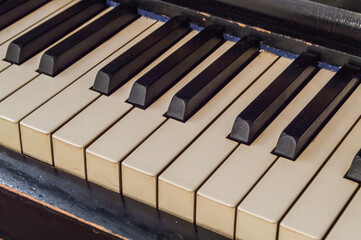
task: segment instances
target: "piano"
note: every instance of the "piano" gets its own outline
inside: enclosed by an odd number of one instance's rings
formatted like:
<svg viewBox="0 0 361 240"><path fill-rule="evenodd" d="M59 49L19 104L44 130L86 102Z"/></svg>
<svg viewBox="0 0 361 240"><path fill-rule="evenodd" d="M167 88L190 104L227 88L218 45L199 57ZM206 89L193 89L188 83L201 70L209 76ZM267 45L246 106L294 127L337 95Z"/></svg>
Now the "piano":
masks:
<svg viewBox="0 0 361 240"><path fill-rule="evenodd" d="M333 0L203 0L195 1L173 0L52 0L0 0L0 238L7 239L229 239L262 240L361 239L361 88L360 84L361 62L361 6L359 1Z"/></svg>

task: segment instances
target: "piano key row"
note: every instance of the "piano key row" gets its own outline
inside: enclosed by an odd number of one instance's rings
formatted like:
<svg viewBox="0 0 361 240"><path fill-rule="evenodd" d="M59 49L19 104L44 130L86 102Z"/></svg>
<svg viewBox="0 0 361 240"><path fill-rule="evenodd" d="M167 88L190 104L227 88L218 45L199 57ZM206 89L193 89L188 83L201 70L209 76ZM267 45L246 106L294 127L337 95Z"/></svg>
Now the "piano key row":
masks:
<svg viewBox="0 0 361 240"><path fill-rule="evenodd" d="M176 17L164 23L138 16L133 5L126 4L113 9L98 1L82 1L60 0L52 1L12 24L0 32L0 53L5 59L0 62L0 139L1 144L110 189L230 237L242 239L280 239L300 238L311 239L336 239L351 226L350 240L359 230L351 220L360 210L356 204L358 184L347 179L359 182L358 160L357 156L348 172L352 160L359 148L361 90L358 75L361 68L346 64L336 74L317 67L318 56L305 52L294 61L259 50L257 40L247 36L236 43L223 40L220 28L208 27L199 33L190 29L186 19ZM5 3L1 3L0 13L7 12Z"/></svg>

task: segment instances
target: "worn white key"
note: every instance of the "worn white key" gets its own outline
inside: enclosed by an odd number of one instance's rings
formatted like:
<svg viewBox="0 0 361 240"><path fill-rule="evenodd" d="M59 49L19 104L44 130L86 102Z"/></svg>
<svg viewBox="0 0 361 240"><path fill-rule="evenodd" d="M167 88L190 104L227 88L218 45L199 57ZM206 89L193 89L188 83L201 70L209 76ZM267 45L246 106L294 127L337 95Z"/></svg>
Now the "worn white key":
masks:
<svg viewBox="0 0 361 240"><path fill-rule="evenodd" d="M113 37L108 40L58 75L54 78L43 74L39 76L15 92L0 103L0 144L7 147L20 152L21 150L19 126L19 122L28 115L52 97L95 66L105 58L113 53L119 46L117 45L118 41L118 37Z"/></svg>
<svg viewBox="0 0 361 240"><path fill-rule="evenodd" d="M177 84L168 91L160 98L145 110L137 108L132 109L132 110L91 145L86 149L87 168L88 180L96 183L114 191L120 192L120 180L119 163L137 146L161 125L167 120L163 115L167 110L169 103L174 95L178 91L203 70L212 62L224 51L224 47L220 47L186 76ZM191 35L194 36L196 32Z"/></svg>
<svg viewBox="0 0 361 240"><path fill-rule="evenodd" d="M37 71L40 60L42 56L45 51L68 37L91 22L97 19L101 16L110 11L113 8L108 8L108 9L92 19L88 21L78 28L65 36L61 39L49 47L28 60L20 65L13 64L8 68L0 73L0 101L7 97L15 91L38 76L40 75Z"/></svg>
<svg viewBox="0 0 361 240"><path fill-rule="evenodd" d="M278 224L282 217L292 205L307 184L322 165L352 126L360 116L361 112L361 94L361 86L359 86L332 118L324 128L297 159L295 162L284 158L279 158L248 195L239 206L237 210L236 235L237 239L260 239L265 240L272 239L276 239Z"/></svg>
<svg viewBox="0 0 361 240"><path fill-rule="evenodd" d="M361 221L361 192L359 189L358 191L352 200L334 226L331 230L329 234L326 238L326 240L356 240L360 239L361 233L360 223Z"/></svg>
<svg viewBox="0 0 361 240"><path fill-rule="evenodd" d="M18 36L27 32L53 17L65 9L75 4L78 1L66 0L54 0L56 1L51 1L40 8L4 29L0 31L0 72L13 64L3 60L5 57L8 47L12 40L13 40Z"/></svg>
<svg viewBox="0 0 361 240"><path fill-rule="evenodd" d="M183 150L202 132L208 125L212 121L236 98L244 92L250 84L252 84L261 73L254 73L249 77L246 72L252 72L250 67L248 66L235 78L229 83L214 97L193 116L185 123L170 119L164 124L123 161L122 166L122 190L123 194L154 207L157 207L157 198L158 176L175 158Z"/></svg>
<svg viewBox="0 0 361 240"><path fill-rule="evenodd" d="M159 191L158 195L159 201L159 209L180 217L192 222L194 221L194 215L195 191L202 183L238 144L234 141L227 139L227 136L230 132L234 120L238 113L255 98L255 94L258 94L293 61L289 59L282 58L261 77L252 87L253 91L248 91L243 95L208 129L184 152L159 176ZM261 73L265 71L277 58L277 56L263 51L249 66L249 70L242 72L243 76L239 75L238 77L245 78L255 78Z"/></svg>
<svg viewBox="0 0 361 240"><path fill-rule="evenodd" d="M168 56L186 42L183 39L176 44L148 66L142 71L120 88L109 96L102 96L90 105L55 133L53 136L54 163L56 167L64 170L81 177L86 178L85 148L92 142L133 108L133 106L125 102L129 95L133 83L157 64ZM157 27L161 26L163 23L157 23Z"/></svg>
<svg viewBox="0 0 361 240"><path fill-rule="evenodd" d="M323 239L328 230L353 194L357 188L359 184L349 180L344 177L350 166L354 157L359 150L361 146L360 138L361 134L361 121L358 121L357 125L354 127L321 171L287 214L285 218L282 220L279 232L279 240L298 239L306 240L319 239ZM347 236L347 230L343 234Z"/></svg>
<svg viewBox="0 0 361 240"><path fill-rule="evenodd" d="M118 39L116 47L121 48L86 74L65 89L21 121L21 133L23 153L50 164L53 164L51 141L51 134L61 127L65 123L98 97L101 95L97 92L90 90L98 71L107 64L121 54L133 46L148 35L154 28L145 30L155 23L156 21L141 17L113 37Z"/></svg>
<svg viewBox="0 0 361 240"><path fill-rule="evenodd" d="M299 94L263 132L250 146L241 144L214 173L197 192L196 213L196 220L197 224L226 236L233 238L236 208L239 203L254 185L270 165L276 160L277 156L270 154L277 142L279 135L287 125L302 109L327 82L335 73L322 69ZM237 101L234 106L240 105L238 113L236 108L227 124L227 131L230 132L234 120L241 110L245 107L244 103ZM274 79L285 68L282 64L282 70L277 69L269 79ZM277 66L278 60L268 72ZM267 73L263 76L268 78Z"/></svg>

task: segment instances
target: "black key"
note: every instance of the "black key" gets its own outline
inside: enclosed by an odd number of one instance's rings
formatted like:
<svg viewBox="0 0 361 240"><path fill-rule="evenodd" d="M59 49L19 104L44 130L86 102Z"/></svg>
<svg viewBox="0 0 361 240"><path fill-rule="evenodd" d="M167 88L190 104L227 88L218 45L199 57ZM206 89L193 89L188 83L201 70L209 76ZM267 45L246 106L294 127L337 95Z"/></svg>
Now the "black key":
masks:
<svg viewBox="0 0 361 240"><path fill-rule="evenodd" d="M11 42L8 48L5 60L17 64L21 64L33 56L75 29L88 20L107 7L105 3L97 0L93 0L91 1L81 1L47 21L25 34Z"/></svg>
<svg viewBox="0 0 361 240"><path fill-rule="evenodd" d="M321 90L306 106L286 128L281 134L276 147L274 153L278 155L292 160L296 159L335 113L342 105L359 84L360 80L357 76L361 69L358 67L350 65L344 65L336 74Z"/></svg>
<svg viewBox="0 0 361 240"><path fill-rule="evenodd" d="M120 87L142 70L146 66L175 44L176 42L190 31L188 22L184 19L176 16L167 22L144 39L131 48L104 67L98 72L92 89L106 95L109 95Z"/></svg>
<svg viewBox="0 0 361 240"><path fill-rule="evenodd" d="M35 10L46 3L50 1L50 0L11 0L4 2L0 7L0 30L1 30L6 27L25 16L31 12Z"/></svg>
<svg viewBox="0 0 361 240"><path fill-rule="evenodd" d="M165 116L184 122L194 114L215 95L258 55L259 51L259 42L253 38L245 37L239 41L225 53L209 66L190 82L178 92L175 95L172 99L167 112Z"/></svg>
<svg viewBox="0 0 361 240"><path fill-rule="evenodd" d="M135 6L126 5L121 5L83 28L44 53L40 61L39 72L52 76L54 76L64 70L69 66L80 59L101 44L139 17Z"/></svg>
<svg viewBox="0 0 361 240"><path fill-rule="evenodd" d="M176 84L181 79L194 68L220 45L224 41L221 34L221 30L213 27L207 27L172 54L147 73L135 82L132 87L128 101L129 103L142 108L146 108L156 100L170 88Z"/></svg>
<svg viewBox="0 0 361 240"><path fill-rule="evenodd" d="M8 0L8 1L4 1L4 3L6 2L6 4L1 5L0 8L0 16L6 13L7 12L8 12L22 4L26 2L28 0Z"/></svg>
<svg viewBox="0 0 361 240"><path fill-rule="evenodd" d="M356 155L345 177L360 184L361 184L361 148L358 153Z"/></svg>
<svg viewBox="0 0 361 240"><path fill-rule="evenodd" d="M310 53L303 53L285 70L280 75L238 115L235 121L231 132L229 136L230 139L247 144L251 144L253 140L257 138L258 136L275 118L302 89L309 81L317 73L318 69L317 65L318 61L318 56Z"/></svg>

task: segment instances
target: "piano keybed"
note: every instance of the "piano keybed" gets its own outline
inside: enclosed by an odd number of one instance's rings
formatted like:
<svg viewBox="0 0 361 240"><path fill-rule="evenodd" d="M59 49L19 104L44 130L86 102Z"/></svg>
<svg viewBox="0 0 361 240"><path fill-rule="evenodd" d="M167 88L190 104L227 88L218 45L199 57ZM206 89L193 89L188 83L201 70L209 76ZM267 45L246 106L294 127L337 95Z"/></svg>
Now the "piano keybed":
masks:
<svg viewBox="0 0 361 240"><path fill-rule="evenodd" d="M306 52L292 59L261 50L257 38L245 37L235 42L224 39L221 28L213 26L196 31L184 17L173 17L165 23L139 15L134 4L123 4L113 9L100 1L57 0L52 1L31 1L45 3L27 15L23 15L0 31L0 102L0 145L29 156L110 190L230 238L243 239L358 239L360 235L359 221L361 217L359 182L361 182L359 160L361 125L361 89L359 76L361 69L358 65L344 64L337 72L320 68L318 54ZM0 2L0 13L12 0Z"/></svg>

